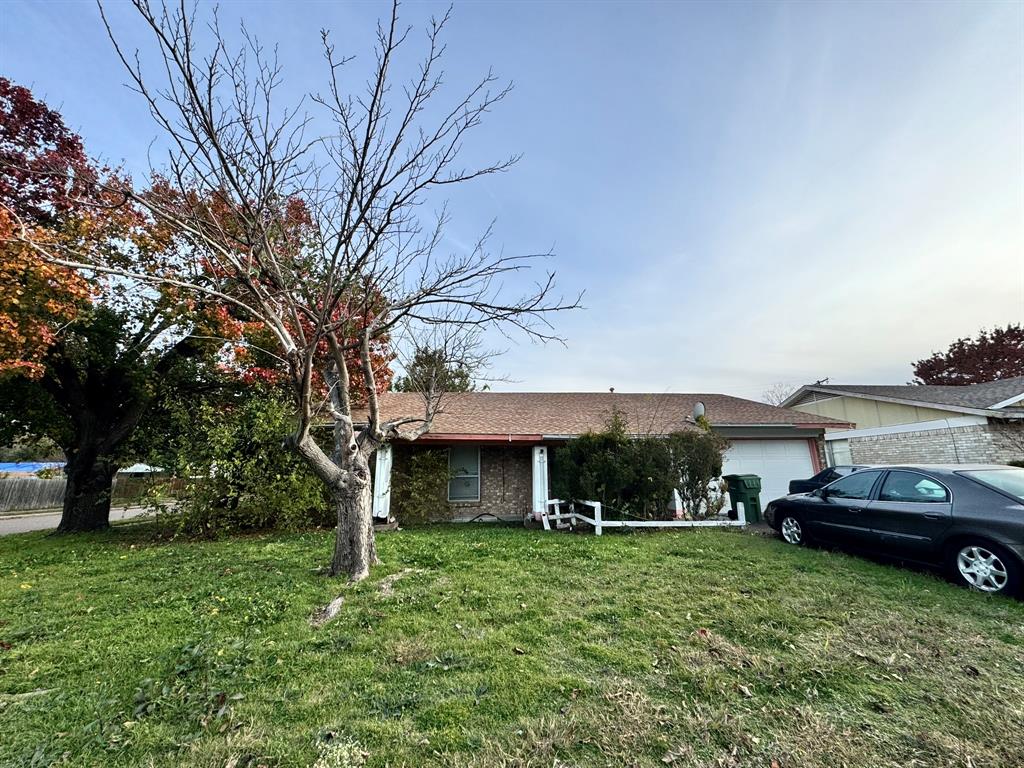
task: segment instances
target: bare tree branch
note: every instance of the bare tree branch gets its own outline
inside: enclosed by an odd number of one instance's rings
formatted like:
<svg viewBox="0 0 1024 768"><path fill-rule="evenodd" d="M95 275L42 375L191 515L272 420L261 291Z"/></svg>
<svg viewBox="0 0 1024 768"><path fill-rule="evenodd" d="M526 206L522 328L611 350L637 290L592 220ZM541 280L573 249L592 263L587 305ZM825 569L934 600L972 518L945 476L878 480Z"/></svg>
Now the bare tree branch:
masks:
<svg viewBox="0 0 1024 768"><path fill-rule="evenodd" d="M362 93L342 80L351 57L338 56L327 31L321 32L327 89L289 106L278 103L282 72L276 57L243 28L238 49L233 49L213 12L203 52L196 34L196 12L182 0L172 5L130 0L161 62L157 72L146 72L138 56L126 47L100 2L103 23L135 91L143 98L169 146L160 192L142 195L129 188L118 190L177 232L194 255L187 274L130 275L118 266L93 262L81 254L56 253L40 245L36 251L56 264L178 286L240 309L272 330L287 365L298 421L290 442L334 493L339 511L338 541L331 570L362 579L375 557L368 517L369 457L384 441L414 439L427 432L445 393L425 391L423 416L389 421L381 411L374 362L375 347L415 330L441 329L447 347L467 365L476 361L475 343L484 329L545 341L557 339L552 316L579 307L580 296L561 297L556 291L554 272L546 272L518 294L509 288L551 254L508 255L488 249L489 229L468 252L441 252L448 215L443 203L431 221L423 220L424 205L441 189L508 170L518 158L515 154L474 168L458 163L465 141L512 89L488 71L462 96L445 105L441 64L449 13L428 23L426 50L415 73L396 92L396 55L412 37L412 29L400 25L397 1L377 30L372 72ZM314 421L326 412L334 422L334 450L329 457L310 436ZM369 422L357 430L352 419L357 403L365 404ZM348 373L349 358L358 358L358 383Z"/></svg>

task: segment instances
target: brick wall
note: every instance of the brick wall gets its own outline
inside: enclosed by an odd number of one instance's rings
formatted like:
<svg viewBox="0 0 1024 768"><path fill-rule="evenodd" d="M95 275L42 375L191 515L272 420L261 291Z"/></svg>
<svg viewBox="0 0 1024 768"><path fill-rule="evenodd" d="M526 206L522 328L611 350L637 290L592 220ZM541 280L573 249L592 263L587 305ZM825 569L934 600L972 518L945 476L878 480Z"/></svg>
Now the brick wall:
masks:
<svg viewBox="0 0 1024 768"><path fill-rule="evenodd" d="M467 521L485 512L507 520L522 520L532 509L532 447L480 446L480 500L475 502L448 502L451 519L457 521ZM393 469L404 467L411 453L422 448L415 446L394 446ZM401 489L394 485L391 493L400 493Z"/></svg>
<svg viewBox="0 0 1024 768"><path fill-rule="evenodd" d="M895 464L902 463L1003 463L1024 458L1014 442L1024 443L1024 433L1020 424L1008 426L988 424L946 428L916 432L908 432L849 439L853 463Z"/></svg>
<svg viewBox="0 0 1024 768"><path fill-rule="evenodd" d="M829 464L826 449L826 444L823 437L814 438L814 450L816 451L818 458L818 466L822 468L829 466Z"/></svg>
<svg viewBox="0 0 1024 768"><path fill-rule="evenodd" d="M998 463L1006 463L1012 461L1024 461L1024 424L1018 423L997 423L989 425L993 442L994 454Z"/></svg>

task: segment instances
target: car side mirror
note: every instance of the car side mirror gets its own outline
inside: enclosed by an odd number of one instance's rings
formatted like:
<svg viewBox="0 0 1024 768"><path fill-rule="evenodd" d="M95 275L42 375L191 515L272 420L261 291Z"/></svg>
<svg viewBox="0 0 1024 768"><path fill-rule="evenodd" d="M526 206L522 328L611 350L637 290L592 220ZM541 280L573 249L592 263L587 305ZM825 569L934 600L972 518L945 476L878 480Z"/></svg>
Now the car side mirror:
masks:
<svg viewBox="0 0 1024 768"><path fill-rule="evenodd" d="M815 490L812 493L820 498L825 499L828 497L829 493L827 489L823 487Z"/></svg>

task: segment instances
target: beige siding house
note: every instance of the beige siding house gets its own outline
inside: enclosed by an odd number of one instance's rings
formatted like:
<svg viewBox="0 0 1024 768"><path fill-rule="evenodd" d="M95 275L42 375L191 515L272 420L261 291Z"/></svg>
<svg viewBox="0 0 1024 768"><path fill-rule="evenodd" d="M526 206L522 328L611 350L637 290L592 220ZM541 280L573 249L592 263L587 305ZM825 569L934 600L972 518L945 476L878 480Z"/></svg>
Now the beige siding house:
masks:
<svg viewBox="0 0 1024 768"><path fill-rule="evenodd" d="M825 433L826 455L830 464L955 463L1004 463L1024 459L1024 376L981 384L957 386L904 385L900 386L815 384L802 387L782 405L811 414L847 421L856 425L855 429L829 430Z"/></svg>

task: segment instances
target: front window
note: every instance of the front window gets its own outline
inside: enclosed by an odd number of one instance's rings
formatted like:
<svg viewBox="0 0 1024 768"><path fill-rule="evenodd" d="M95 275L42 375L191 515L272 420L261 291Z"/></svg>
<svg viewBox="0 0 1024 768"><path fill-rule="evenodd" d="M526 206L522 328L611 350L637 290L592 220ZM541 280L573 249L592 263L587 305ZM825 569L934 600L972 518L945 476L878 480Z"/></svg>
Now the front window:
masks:
<svg viewBox="0 0 1024 768"><path fill-rule="evenodd" d="M842 465L847 465L852 463L852 457L849 439L839 439L835 440L826 440L826 455L828 462L831 466Z"/></svg>
<svg viewBox="0 0 1024 768"><path fill-rule="evenodd" d="M949 501L948 493L942 485L920 474L904 471L892 471L886 478L880 491L879 500L893 502L940 503L944 503Z"/></svg>
<svg viewBox="0 0 1024 768"><path fill-rule="evenodd" d="M881 471L860 471L841 479L826 487L829 496L838 498L859 499L865 499L869 498L873 485L881 474Z"/></svg>
<svg viewBox="0 0 1024 768"><path fill-rule="evenodd" d="M478 447L451 447L449 451L449 471L448 500L454 502L479 501L480 497L480 452Z"/></svg>
<svg viewBox="0 0 1024 768"><path fill-rule="evenodd" d="M1024 469L1017 468L1011 469L978 470L959 472L963 475L979 481L995 488L1014 497L1024 503Z"/></svg>

